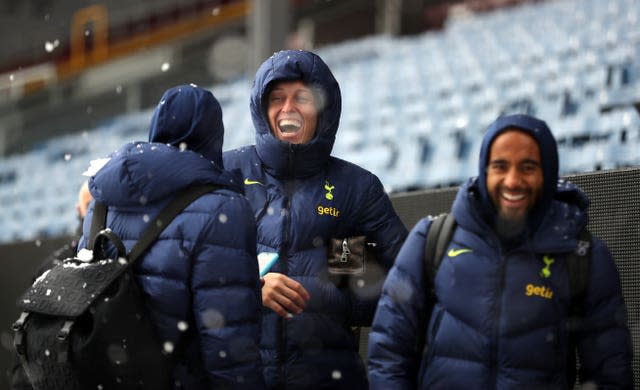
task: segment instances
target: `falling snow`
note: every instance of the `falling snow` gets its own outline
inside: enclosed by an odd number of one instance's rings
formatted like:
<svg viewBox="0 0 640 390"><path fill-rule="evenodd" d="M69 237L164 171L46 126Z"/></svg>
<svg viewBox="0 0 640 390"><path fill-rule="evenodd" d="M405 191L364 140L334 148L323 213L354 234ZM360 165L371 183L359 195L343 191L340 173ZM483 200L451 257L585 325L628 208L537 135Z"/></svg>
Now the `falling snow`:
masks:
<svg viewBox="0 0 640 390"><path fill-rule="evenodd" d="M207 328L214 329L222 329L225 325L225 319L223 315L219 311L212 309L208 309L202 313L202 319L203 323Z"/></svg>
<svg viewBox="0 0 640 390"><path fill-rule="evenodd" d="M163 343L163 350L167 353L172 353L174 349L174 344L171 342L167 341Z"/></svg>
<svg viewBox="0 0 640 390"><path fill-rule="evenodd" d="M49 52L50 53L54 51L59 45L59 40L57 39L52 42L49 41L45 42L45 51Z"/></svg>

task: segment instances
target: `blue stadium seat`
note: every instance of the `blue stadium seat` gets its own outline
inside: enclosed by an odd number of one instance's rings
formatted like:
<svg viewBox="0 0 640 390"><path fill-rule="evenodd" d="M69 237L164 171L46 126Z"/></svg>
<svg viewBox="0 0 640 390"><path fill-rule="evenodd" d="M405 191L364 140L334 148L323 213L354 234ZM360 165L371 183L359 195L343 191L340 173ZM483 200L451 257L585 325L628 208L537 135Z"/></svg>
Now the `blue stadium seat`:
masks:
<svg viewBox="0 0 640 390"><path fill-rule="evenodd" d="M390 192L407 188L445 186L463 181L466 177L477 174L477 156L483 131L499 114L526 111L547 121L559 140L561 174L640 164L640 118L633 106L640 94L640 10L637 0L560 0L523 4L494 11L448 20L443 30L409 37L373 36L323 47L317 50L333 70L343 92L343 104L341 122L333 154L359 164L377 174ZM0 242L18 239L32 239L39 234L57 235L75 228L73 208L77 189L84 178L80 174L92 159L106 156L126 142L146 139L152 109L119 116L99 127L45 142L30 152L0 161L0 200L4 204L0 216ZM255 142L249 109L250 79L238 79L211 87L222 106L225 131L224 150ZM59 199L52 214L41 205L55 198ZM37 222L25 225L25 219Z"/></svg>

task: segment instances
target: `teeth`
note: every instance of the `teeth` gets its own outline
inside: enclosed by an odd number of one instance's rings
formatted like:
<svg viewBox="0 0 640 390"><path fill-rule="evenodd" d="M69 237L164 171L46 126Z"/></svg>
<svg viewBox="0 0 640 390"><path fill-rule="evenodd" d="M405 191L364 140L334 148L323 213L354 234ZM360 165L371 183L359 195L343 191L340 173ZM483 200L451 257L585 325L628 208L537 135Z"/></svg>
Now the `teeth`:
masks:
<svg viewBox="0 0 640 390"><path fill-rule="evenodd" d="M525 198L525 195L523 194L511 195L512 194L503 193L502 196L506 199L510 201L517 201L521 200Z"/></svg>
<svg viewBox="0 0 640 390"><path fill-rule="evenodd" d="M301 124L299 121L291 119L284 119L280 121L279 121L278 125L281 131L286 133L291 132L295 132L299 130L301 126Z"/></svg>

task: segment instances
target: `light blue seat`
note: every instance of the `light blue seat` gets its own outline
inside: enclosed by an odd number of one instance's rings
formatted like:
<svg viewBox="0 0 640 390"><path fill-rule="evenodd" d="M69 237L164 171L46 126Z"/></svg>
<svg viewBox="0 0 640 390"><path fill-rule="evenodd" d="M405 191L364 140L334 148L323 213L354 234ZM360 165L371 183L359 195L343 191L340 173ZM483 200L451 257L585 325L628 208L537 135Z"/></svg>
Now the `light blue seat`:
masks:
<svg viewBox="0 0 640 390"><path fill-rule="evenodd" d="M568 173L640 163L640 118L630 103L640 97L640 10L637 0L560 0L522 4L465 18L449 19L443 30L407 37L373 36L321 47L316 50L332 68L343 92L342 116L333 154L359 164L377 174L389 190L411 187L434 187L457 183L477 173L477 156L483 131L501 112L528 110L548 123L560 141L561 173ZM128 141L145 141L153 107L139 112L118 116L99 127L54 139L23 155L0 160L0 173L15 171L15 180L0 184L0 200L5 200L1 217L0 239L36 237L39 231L56 235L74 224L73 215L66 213L65 203L72 211L77 189L84 178L80 174L92 159L106 156ZM210 87L222 105L225 130L224 150L254 143L255 135L249 112L250 79L244 78ZM21 225L28 217L13 210L32 208L57 197L58 218L41 211L35 228ZM591 139L579 148L573 141L585 137ZM459 156L459 139L464 139L466 152ZM608 72L612 80L607 87Z"/></svg>

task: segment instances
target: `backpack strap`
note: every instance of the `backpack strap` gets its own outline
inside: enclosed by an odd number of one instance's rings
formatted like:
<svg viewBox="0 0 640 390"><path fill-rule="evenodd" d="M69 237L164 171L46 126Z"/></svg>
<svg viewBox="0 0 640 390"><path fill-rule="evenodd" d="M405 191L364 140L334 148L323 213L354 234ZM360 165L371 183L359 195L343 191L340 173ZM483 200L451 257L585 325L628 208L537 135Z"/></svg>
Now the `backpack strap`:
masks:
<svg viewBox="0 0 640 390"><path fill-rule="evenodd" d="M584 316L584 312L583 303L588 285L591 255L591 243L592 237L590 232L585 228L580 233L578 237L578 244L576 250L568 255L566 259L570 293L570 316L580 318ZM579 330L581 324L570 324L570 330L573 331Z"/></svg>
<svg viewBox="0 0 640 390"><path fill-rule="evenodd" d="M211 184L192 187L178 194L156 217L153 221L151 221L146 229L142 234L129 253L128 260L130 265L137 260L140 256L157 238L167 225L191 203L201 196L214 190L222 186Z"/></svg>
<svg viewBox="0 0 640 390"><path fill-rule="evenodd" d="M162 209L155 219L151 221L146 229L141 235L129 253L129 264L133 263L157 238L167 225L191 203L201 196L222 186L212 184L191 187L180 193ZM87 249L94 250L99 235L107 238L114 243L121 257L125 252L124 247L120 240L112 233L105 231L106 223L106 216L108 208L104 203L96 201L94 206L89 237L87 244Z"/></svg>
<svg viewBox="0 0 640 390"><path fill-rule="evenodd" d="M99 232L105 229L106 225L106 218L107 208L105 204L101 202L95 201L94 204L94 208L92 216L90 231L86 246L88 250L93 250L96 238Z"/></svg>
<svg viewBox="0 0 640 390"><path fill-rule="evenodd" d="M425 240L425 254L424 259L425 261L428 279L433 287L434 279L447 247L452 237L456 222L455 219L451 213L442 213L433 220L430 227Z"/></svg>
<svg viewBox="0 0 640 390"><path fill-rule="evenodd" d="M591 255L592 237L591 233L585 228L579 233L578 240L578 244L575 251L567 255L566 259L570 298L569 316L567 325L569 333L569 348L567 360L567 381L569 388L573 388L577 380L576 375L578 373L577 366L577 350L576 350L584 316L584 302L589 280Z"/></svg>
<svg viewBox="0 0 640 390"><path fill-rule="evenodd" d="M425 281L427 294L426 300L424 320L421 322L421 326L418 330L418 345L419 360L421 358L426 346L426 341L424 337L436 299L434 282L436 273L441 263L446 249L453 235L456 224L455 219L451 213L442 213L432 220L425 239L424 255L423 260L425 264Z"/></svg>

